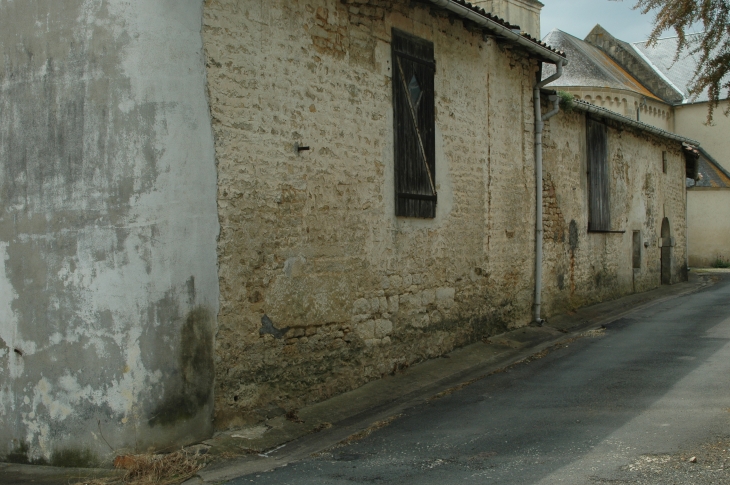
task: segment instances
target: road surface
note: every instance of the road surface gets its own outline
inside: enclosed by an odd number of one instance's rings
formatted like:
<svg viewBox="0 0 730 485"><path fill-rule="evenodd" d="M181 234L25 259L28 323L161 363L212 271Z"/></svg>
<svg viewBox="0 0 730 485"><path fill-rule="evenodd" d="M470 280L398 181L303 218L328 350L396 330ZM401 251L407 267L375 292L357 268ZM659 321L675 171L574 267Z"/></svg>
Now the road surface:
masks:
<svg viewBox="0 0 730 485"><path fill-rule="evenodd" d="M268 472L239 477L230 484L396 484L400 485L459 484L730 484L730 280L723 280L700 292L666 301L632 313L600 330L560 346L543 355L436 398L374 426L372 434L363 433L303 461Z"/></svg>

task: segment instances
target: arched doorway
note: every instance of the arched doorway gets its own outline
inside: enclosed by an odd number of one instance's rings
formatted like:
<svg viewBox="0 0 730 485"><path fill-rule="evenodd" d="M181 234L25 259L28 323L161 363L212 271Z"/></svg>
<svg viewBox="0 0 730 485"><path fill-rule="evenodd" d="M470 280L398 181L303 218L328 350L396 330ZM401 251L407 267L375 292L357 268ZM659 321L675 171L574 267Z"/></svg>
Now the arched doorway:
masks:
<svg viewBox="0 0 730 485"><path fill-rule="evenodd" d="M672 284L671 271L671 232L668 218L665 217L662 222L661 231L661 284Z"/></svg>

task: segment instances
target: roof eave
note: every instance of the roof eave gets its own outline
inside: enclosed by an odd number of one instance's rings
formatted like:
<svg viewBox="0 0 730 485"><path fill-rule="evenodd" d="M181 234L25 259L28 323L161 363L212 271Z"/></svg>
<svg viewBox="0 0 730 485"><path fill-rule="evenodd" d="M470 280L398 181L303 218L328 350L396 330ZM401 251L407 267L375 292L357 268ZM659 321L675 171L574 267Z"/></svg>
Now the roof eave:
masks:
<svg viewBox="0 0 730 485"><path fill-rule="evenodd" d="M511 28L491 18L484 10L473 6L463 0L428 0L432 3L441 8L449 11L461 17L469 20L487 29L504 38L508 41L519 45L543 61L555 64L562 63L564 66L568 64L565 54L549 47L548 45L532 37L516 28Z"/></svg>
<svg viewBox="0 0 730 485"><path fill-rule="evenodd" d="M672 133L642 122L634 120L609 110L581 100L574 100L574 109L591 113L609 119L620 122L621 123L658 136L680 142L699 148L700 144L698 141Z"/></svg>

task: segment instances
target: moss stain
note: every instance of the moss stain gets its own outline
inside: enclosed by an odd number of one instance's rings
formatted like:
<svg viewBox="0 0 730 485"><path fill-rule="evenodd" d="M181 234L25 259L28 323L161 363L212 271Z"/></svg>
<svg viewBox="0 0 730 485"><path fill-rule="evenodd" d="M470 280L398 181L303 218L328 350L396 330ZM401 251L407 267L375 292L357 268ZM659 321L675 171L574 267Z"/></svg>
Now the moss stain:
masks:
<svg viewBox="0 0 730 485"><path fill-rule="evenodd" d="M181 331L179 366L182 381L180 389L167 395L162 403L152 414L147 423L153 427L159 425L168 426L194 417L210 400L214 378L213 337L212 318L210 312L207 308L200 306L191 311L187 317Z"/></svg>
<svg viewBox="0 0 730 485"><path fill-rule="evenodd" d="M5 458L4 461L8 463L38 465L46 465L47 461L43 458L29 458L29 447L27 443L23 442L18 443L16 440L14 448Z"/></svg>
<svg viewBox="0 0 730 485"><path fill-rule="evenodd" d="M55 467L76 468L93 468L98 466L99 460L89 449L85 448L83 449L70 449L58 450L52 454L50 464Z"/></svg>

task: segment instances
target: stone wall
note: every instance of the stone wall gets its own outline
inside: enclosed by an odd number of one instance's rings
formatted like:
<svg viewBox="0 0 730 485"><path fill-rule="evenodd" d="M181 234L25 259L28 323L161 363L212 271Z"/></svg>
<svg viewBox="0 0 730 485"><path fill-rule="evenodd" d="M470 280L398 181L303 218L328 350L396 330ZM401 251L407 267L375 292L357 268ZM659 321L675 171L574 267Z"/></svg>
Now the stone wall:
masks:
<svg viewBox="0 0 730 485"><path fill-rule="evenodd" d="M689 245L689 266L694 267L711 267L717 264L718 260L725 262L730 261L730 247L727 243L730 239L730 189L724 188L700 188L696 187L688 190L688 223Z"/></svg>
<svg viewBox="0 0 730 485"><path fill-rule="evenodd" d="M531 87L538 65L504 48L460 20L436 13L427 5L403 1L350 0L262 1L207 0L203 28L219 177L218 201L221 232L218 248L220 271L221 307L216 345L216 424L225 426L275 415L339 393L507 328L528 323L532 300L533 266L534 175L532 142ZM393 136L390 35L393 26L435 43L436 187L439 196L435 219L395 218L394 202ZM310 148L297 153L296 143Z"/></svg>
<svg viewBox="0 0 730 485"><path fill-rule="evenodd" d="M644 291L661 285L661 250L659 246L663 218L668 218L674 240L672 250L672 282L686 280L685 165L680 143L653 136L609 122L608 135L611 227L612 233L588 233L588 186L586 158L585 112L575 111L570 113L562 112L547 122L544 140L544 200L545 222L544 296L546 316L635 292ZM641 236L641 264L639 269L633 269L633 231L639 231ZM663 171L663 152L667 153L667 173Z"/></svg>
<svg viewBox="0 0 730 485"><path fill-rule="evenodd" d="M722 113L730 106L730 100L725 100L715 109L712 124L706 124L708 111L708 103L688 104L674 107L674 122L672 131L699 142L704 149L726 170L730 170L730 138L728 134L730 130L730 116L726 116Z"/></svg>
<svg viewBox="0 0 730 485"><path fill-rule="evenodd" d="M81 0L0 1L0 377L0 460L81 466L105 463L117 453L180 445L207 436L211 431L213 362L212 341L219 301L215 245L218 228L215 201L216 180L213 141L205 95L205 71L200 33L202 2L198 0L152 0L89 2Z"/></svg>

